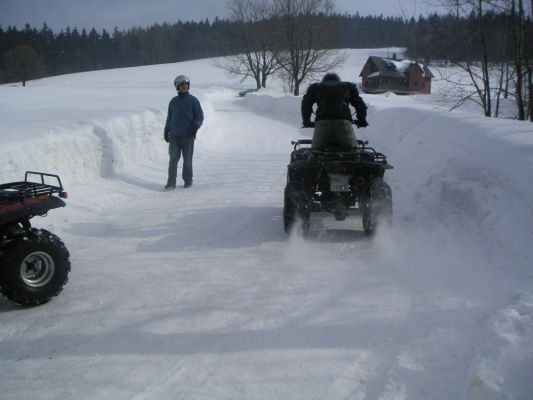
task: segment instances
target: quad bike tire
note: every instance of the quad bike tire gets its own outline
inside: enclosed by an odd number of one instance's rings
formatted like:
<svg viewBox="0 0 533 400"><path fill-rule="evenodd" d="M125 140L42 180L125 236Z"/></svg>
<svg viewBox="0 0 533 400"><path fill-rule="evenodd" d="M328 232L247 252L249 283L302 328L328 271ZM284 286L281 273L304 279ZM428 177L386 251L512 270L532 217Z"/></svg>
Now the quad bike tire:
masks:
<svg viewBox="0 0 533 400"><path fill-rule="evenodd" d="M67 282L71 266L69 258L69 252L59 237L46 230L32 228L26 235L15 239L5 246L0 261L0 288L3 295L13 302L26 306L33 306L43 304L59 294Z"/></svg>
<svg viewBox="0 0 533 400"><path fill-rule="evenodd" d="M311 211L310 202L306 193L301 187L300 185L289 182L285 188L284 197L284 207L283 211L284 229L287 234L290 234L293 229L297 228L302 235L307 235L310 228L310 215Z"/></svg>
<svg viewBox="0 0 533 400"><path fill-rule="evenodd" d="M382 178L375 178L370 185L370 194L368 198L363 201L362 223L365 234L369 235L373 235L376 231L379 225L386 224L390 226L392 222L392 192L390 187Z"/></svg>

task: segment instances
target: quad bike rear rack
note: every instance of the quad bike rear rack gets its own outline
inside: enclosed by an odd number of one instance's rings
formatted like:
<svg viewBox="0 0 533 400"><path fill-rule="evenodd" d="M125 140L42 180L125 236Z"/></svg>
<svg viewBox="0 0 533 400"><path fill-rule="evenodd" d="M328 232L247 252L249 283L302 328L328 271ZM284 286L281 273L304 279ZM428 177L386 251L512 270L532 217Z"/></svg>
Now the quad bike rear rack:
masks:
<svg viewBox="0 0 533 400"><path fill-rule="evenodd" d="M332 147L325 150L317 150L309 148L307 149L313 154L321 157L325 160L331 159L343 159L347 161L366 162L370 162L383 164L383 169L393 169L394 167L388 163L386 156L382 153L378 152L372 147L367 147L368 141L358 140L358 147L348 151L339 147ZM301 139L296 141L290 141L294 148L294 150L302 149L306 149L308 148L301 148L301 145L311 145L313 140L307 139Z"/></svg>
<svg viewBox="0 0 533 400"><path fill-rule="evenodd" d="M2 184L0 184L0 202L8 202L16 200L22 200L28 198L34 198L48 196L55 194L62 198L67 198L68 194L64 190L60 177L57 175L32 171L26 171L24 181L13 182ZM39 178L30 180L29 178L37 176Z"/></svg>

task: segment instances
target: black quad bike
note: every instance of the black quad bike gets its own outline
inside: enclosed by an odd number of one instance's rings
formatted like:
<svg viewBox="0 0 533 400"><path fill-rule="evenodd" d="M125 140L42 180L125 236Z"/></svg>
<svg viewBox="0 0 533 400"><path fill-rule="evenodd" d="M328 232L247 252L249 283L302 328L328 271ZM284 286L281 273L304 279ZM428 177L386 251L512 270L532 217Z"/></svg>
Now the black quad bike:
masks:
<svg viewBox="0 0 533 400"><path fill-rule="evenodd" d="M311 140L292 141L293 149L288 167L287 182L284 193L284 204L283 215L285 232L289 233L296 224L303 235L307 234L310 228L310 217L312 212L327 212L333 214L337 221L342 221L351 215L361 215L364 232L368 235L372 235L379 224L392 222L392 196L390 186L383 180L385 170L394 168L387 162L386 156L367 146L368 142L359 140L357 147L349 150L331 146L322 151L311 149Z"/></svg>
<svg viewBox="0 0 533 400"><path fill-rule="evenodd" d="M22 305L31 306L45 303L61 292L68 279L70 268L69 252L62 241L54 234L44 229L31 228L30 219L35 216L45 216L49 210L65 206L64 199L68 195L63 189L59 176L46 173L27 171L23 181L0 184L0 289L2 294L12 301Z"/></svg>

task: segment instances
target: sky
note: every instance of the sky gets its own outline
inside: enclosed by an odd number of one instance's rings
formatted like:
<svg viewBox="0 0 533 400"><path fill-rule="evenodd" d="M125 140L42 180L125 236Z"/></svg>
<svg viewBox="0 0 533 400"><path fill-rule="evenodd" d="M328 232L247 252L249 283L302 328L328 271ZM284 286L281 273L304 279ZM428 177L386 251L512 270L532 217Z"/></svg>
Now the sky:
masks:
<svg viewBox="0 0 533 400"><path fill-rule="evenodd" d="M208 18L211 22L216 17L222 18L227 17L226 0L152 0L148 2L142 0L0 0L0 25L4 28L11 26L22 27L27 23L35 27L41 27L45 21L53 30L60 30L67 27L90 28L113 30L115 26L122 30L137 26L148 26L158 23L193 20L201 20ZM427 13L438 9L435 5L439 0L376 0L372 1L348 0L336 0L336 5L338 12L351 14L372 15L382 15L391 16L400 15L409 17Z"/></svg>

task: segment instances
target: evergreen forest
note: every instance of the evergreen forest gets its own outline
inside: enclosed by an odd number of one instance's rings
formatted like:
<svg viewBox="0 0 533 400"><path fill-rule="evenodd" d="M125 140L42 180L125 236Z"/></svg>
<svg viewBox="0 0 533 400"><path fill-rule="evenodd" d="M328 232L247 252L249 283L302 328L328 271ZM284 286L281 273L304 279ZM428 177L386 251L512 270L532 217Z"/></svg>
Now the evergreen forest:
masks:
<svg viewBox="0 0 533 400"><path fill-rule="evenodd" d="M138 27L123 31L116 29L112 32L82 29L68 27L56 33L45 24L40 28L27 25L22 29L10 26L0 28L0 83L14 82L62 74L94 70L165 63L238 54L245 49L239 38L239 23L228 20L215 19L214 21L178 21L172 24L158 24L144 28ZM325 18L331 31L327 45L331 48L372 48L396 46L414 48L414 36L421 25L426 31L429 25L435 24L440 29L447 21L442 17L434 16L408 20L398 17L347 15L332 15Z"/></svg>

